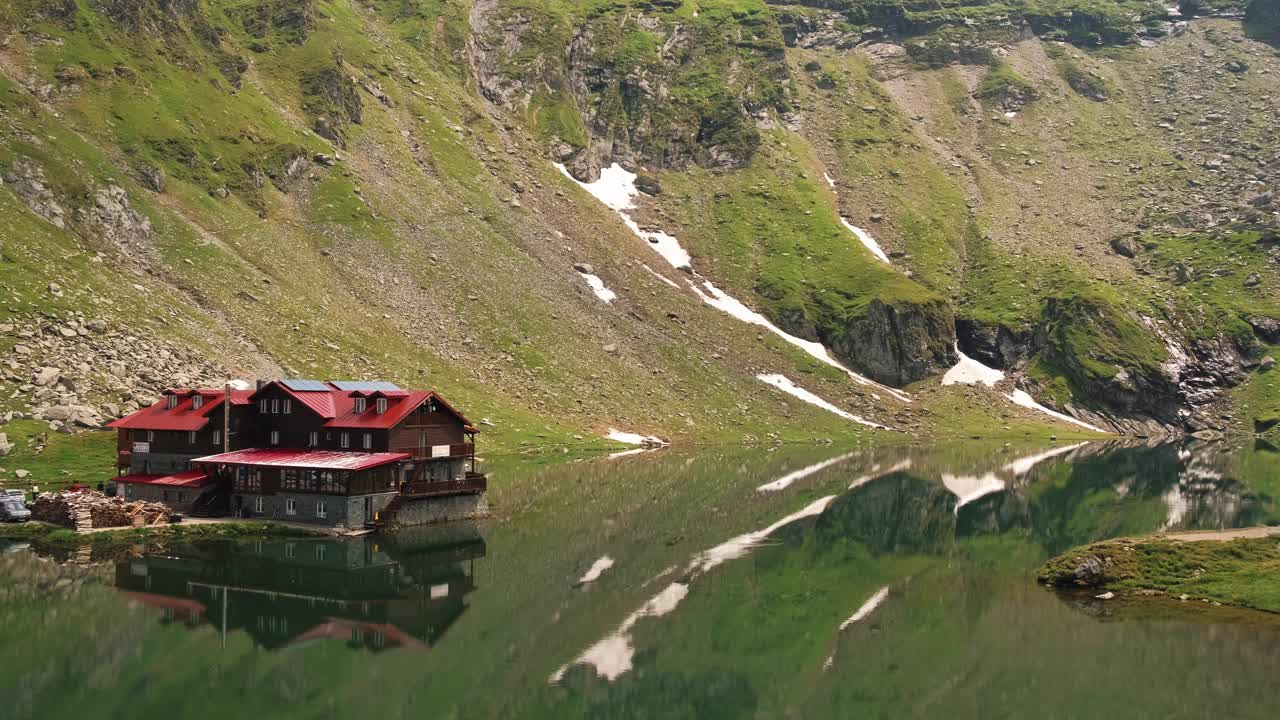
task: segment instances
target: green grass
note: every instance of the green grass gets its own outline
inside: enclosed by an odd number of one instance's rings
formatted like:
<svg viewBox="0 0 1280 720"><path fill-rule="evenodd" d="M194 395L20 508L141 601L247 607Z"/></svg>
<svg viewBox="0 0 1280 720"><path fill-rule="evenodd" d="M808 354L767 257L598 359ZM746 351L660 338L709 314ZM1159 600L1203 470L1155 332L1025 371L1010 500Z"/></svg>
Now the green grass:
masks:
<svg viewBox="0 0 1280 720"><path fill-rule="evenodd" d="M1158 540L1141 542L1123 541L1107 541L1071 551L1046 563L1039 572L1041 581L1066 587L1074 586L1072 572L1084 557L1095 556L1106 565L1102 583L1093 587L1118 591L1153 590L1173 596L1188 595L1194 598L1204 598L1226 604L1280 613L1280 586L1274 581L1280 571L1280 545L1274 537L1224 541L1175 542Z"/></svg>
<svg viewBox="0 0 1280 720"><path fill-rule="evenodd" d="M1038 95L1035 86L1020 75L1006 62L1000 62L995 65L986 73L973 94L980 99L991 100L999 100L1015 95L1019 95L1028 100L1034 100Z"/></svg>
<svg viewBox="0 0 1280 720"><path fill-rule="evenodd" d="M0 540L27 541L41 550L56 551L88 546L98 550L168 542L226 539L231 540L246 540L282 537L309 537L324 534L320 531L268 522L243 521L208 523L190 525L172 524L131 528L123 528L84 533L37 521L0 524Z"/></svg>
<svg viewBox="0 0 1280 720"><path fill-rule="evenodd" d="M28 490L37 485L42 491L60 489L78 482L94 486L115 476L116 433L112 431L84 431L71 434L50 431L45 423L29 420L18 420L0 426L0 432L6 432L14 448L9 455L0 458L0 465L6 472L0 476L0 482L6 487ZM13 473L19 469L26 469L32 474L27 480L18 482Z"/></svg>

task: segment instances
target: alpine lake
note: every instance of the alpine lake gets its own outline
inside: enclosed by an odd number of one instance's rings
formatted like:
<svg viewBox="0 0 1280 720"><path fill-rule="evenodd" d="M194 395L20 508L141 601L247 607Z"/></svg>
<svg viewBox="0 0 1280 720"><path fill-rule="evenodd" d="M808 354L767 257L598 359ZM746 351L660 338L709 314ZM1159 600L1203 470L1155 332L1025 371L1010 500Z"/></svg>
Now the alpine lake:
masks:
<svg viewBox="0 0 1280 720"><path fill-rule="evenodd" d="M1280 690L1280 616L1197 601L1111 599L1051 591L1035 582L1037 568L1051 556L1093 540L1165 531L1243 527L1280 522L1280 453L1271 448L1195 444L1147 445L1099 442L1028 447L971 443L930 448L825 446L642 451L579 459L496 458L489 461L491 518L482 522L417 528L361 538L175 542L164 547L50 552L20 544L7 546L0 577L0 717L6 718L786 718L1276 718Z"/></svg>

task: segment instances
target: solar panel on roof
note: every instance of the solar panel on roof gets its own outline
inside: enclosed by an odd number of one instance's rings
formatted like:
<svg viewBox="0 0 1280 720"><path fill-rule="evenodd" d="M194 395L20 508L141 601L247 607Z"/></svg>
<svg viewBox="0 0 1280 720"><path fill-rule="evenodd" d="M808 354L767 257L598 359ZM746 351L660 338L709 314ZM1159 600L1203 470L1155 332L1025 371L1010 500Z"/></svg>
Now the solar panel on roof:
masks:
<svg viewBox="0 0 1280 720"><path fill-rule="evenodd" d="M384 391L397 391L401 389L393 383L385 381L357 381L345 380L343 381L333 381L332 385L343 391L361 391L370 392L379 390Z"/></svg>
<svg viewBox="0 0 1280 720"><path fill-rule="evenodd" d="M329 391L330 388L322 381L305 379L285 379L281 381L287 388L296 392Z"/></svg>

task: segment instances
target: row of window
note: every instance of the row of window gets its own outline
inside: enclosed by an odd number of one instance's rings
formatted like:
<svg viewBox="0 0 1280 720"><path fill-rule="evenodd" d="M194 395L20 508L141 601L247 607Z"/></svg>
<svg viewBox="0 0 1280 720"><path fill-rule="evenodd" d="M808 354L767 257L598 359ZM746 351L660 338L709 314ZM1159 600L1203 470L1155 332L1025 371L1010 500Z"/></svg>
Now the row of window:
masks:
<svg viewBox="0 0 1280 720"><path fill-rule="evenodd" d="M327 518L327 500L316 500L314 508L314 516L317 518ZM293 498L286 498L285 509L286 516L298 516L298 511L297 500ZM265 505L264 498L260 496L253 499L253 512L260 515L265 512ZM292 558L292 542L286 545L286 555Z"/></svg>
<svg viewBox="0 0 1280 720"><path fill-rule="evenodd" d="M307 447L315 448L320 446L320 439L318 431L309 431L307 439ZM351 433L345 432L339 433L339 446L344 449L351 448ZM372 450L373 438L372 433L363 433L361 437L361 447L366 450ZM280 443L280 430L272 430L269 434L269 444L277 447Z"/></svg>
<svg viewBox="0 0 1280 720"><path fill-rule="evenodd" d="M363 413L367 410L367 399L362 397L358 397L354 399L354 413L358 414ZM388 402L386 398L379 397L375 399L375 409L376 413L381 414L387 412Z"/></svg>
<svg viewBox="0 0 1280 720"><path fill-rule="evenodd" d="M260 414L291 414L292 402L292 398L260 398L259 403L259 410Z"/></svg>

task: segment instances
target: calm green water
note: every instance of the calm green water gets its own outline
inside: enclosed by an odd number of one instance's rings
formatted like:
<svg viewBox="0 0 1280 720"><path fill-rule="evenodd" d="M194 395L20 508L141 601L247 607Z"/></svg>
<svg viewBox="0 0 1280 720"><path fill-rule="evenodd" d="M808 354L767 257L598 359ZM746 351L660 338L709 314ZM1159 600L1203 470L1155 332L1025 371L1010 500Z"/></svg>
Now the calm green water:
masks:
<svg viewBox="0 0 1280 720"><path fill-rule="evenodd" d="M1280 454L1268 450L1094 445L1033 449L991 447L670 451L535 467L512 460L491 465L492 520L345 542L313 540L178 545L159 551L51 559L14 547L0 559L0 718L575 718L1024 718L1275 718L1280 694L1280 623L1272 617L1178 602L1142 608L1057 595L1033 584L1034 569L1047 557L1074 545L1105 537L1158 530L1244 526L1280 520Z"/></svg>

